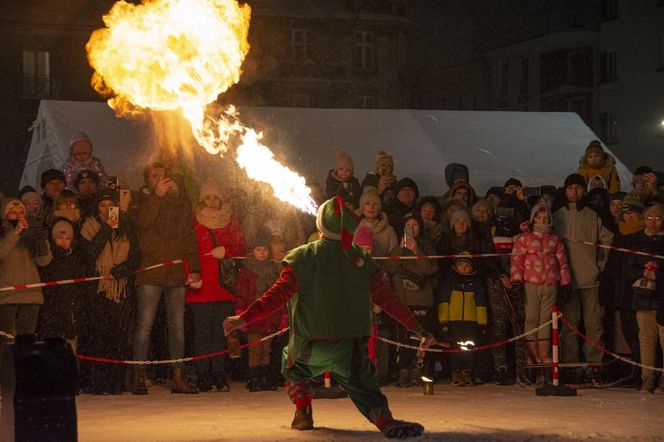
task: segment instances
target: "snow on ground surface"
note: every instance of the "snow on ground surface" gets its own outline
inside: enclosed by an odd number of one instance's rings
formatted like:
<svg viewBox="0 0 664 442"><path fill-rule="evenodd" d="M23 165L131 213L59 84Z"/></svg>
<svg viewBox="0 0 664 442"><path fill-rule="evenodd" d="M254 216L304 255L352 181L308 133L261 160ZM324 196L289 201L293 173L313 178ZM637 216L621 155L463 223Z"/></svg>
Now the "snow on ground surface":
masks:
<svg viewBox="0 0 664 442"><path fill-rule="evenodd" d="M533 388L486 385L469 388L458 388L445 384L436 384L434 396L424 396L420 388L401 389L390 387L384 389L395 418L420 421L426 429L425 436L413 440L441 441L664 441L664 394L643 394L631 389L620 388L605 390L589 389L579 390L579 397L537 397ZM289 429L294 410L282 388L276 392L249 393L242 384L233 383L230 393L208 393L196 395L173 395L161 385L151 387L149 396L96 396L82 395L77 398L79 430L79 440L83 442L104 441L336 441L376 441L385 440L375 428L360 415L349 399L315 400L313 405L315 426L313 431L300 432Z"/></svg>

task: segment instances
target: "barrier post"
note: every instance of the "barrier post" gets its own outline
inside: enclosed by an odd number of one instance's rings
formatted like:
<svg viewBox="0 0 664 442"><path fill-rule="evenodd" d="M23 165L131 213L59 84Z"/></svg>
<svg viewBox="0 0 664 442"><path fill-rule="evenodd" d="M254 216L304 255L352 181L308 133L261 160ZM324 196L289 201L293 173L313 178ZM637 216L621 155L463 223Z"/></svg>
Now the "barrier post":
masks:
<svg viewBox="0 0 664 442"><path fill-rule="evenodd" d="M577 390L564 385L559 385L559 347L558 322L559 314L557 306L552 306L552 340L552 385L545 385L536 389L536 396L577 396Z"/></svg>

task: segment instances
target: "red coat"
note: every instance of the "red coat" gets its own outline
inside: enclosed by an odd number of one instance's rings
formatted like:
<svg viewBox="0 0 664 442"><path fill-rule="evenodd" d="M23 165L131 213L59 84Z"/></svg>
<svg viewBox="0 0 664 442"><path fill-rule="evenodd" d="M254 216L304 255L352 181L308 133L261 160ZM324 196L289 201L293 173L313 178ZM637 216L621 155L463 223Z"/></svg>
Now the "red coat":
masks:
<svg viewBox="0 0 664 442"><path fill-rule="evenodd" d="M220 286L219 277L219 260L208 254L212 249L218 246L225 246L225 257L242 257L246 255L246 245L237 216L233 216L228 224L223 228L213 230L217 244L215 244L208 228L201 224L194 218L194 228L196 233L198 245L198 253L201 269L202 288L195 290L187 288L186 303L220 302L224 301L231 302L236 302L235 294Z"/></svg>

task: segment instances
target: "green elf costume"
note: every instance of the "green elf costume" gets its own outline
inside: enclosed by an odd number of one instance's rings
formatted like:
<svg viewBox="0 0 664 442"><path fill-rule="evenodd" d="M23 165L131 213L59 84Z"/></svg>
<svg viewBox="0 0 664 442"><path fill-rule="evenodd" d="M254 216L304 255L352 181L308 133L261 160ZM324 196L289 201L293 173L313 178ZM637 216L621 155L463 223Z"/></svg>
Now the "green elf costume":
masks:
<svg viewBox="0 0 664 442"><path fill-rule="evenodd" d="M287 303L289 315L289 344L284 350L282 368L288 394L297 407L291 427L300 430L313 430L312 395L308 380L329 371L333 379L348 392L349 396L361 413L389 438L404 438L422 435L423 428L420 424L397 420L392 417L386 398L380 390L375 368L369 361L367 344L371 331L371 302L375 303L423 340L423 348L433 343L432 335L426 332L393 292L385 275L365 251L351 242L358 221L354 213L347 208L339 196L325 202L319 207L316 222L322 239L293 249L283 260L284 267L278 281L240 315L227 318L223 323L227 334L245 324L267 317Z"/></svg>

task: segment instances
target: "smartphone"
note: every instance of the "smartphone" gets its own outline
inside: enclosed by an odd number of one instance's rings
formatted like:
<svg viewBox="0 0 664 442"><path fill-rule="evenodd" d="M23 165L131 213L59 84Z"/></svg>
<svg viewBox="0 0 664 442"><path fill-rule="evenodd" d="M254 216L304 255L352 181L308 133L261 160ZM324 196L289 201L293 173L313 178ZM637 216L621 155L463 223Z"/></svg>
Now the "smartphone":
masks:
<svg viewBox="0 0 664 442"><path fill-rule="evenodd" d="M411 228L407 227L405 227L404 230L404 232L402 240L402 247L406 247L406 240L413 237L413 233Z"/></svg>
<svg viewBox="0 0 664 442"><path fill-rule="evenodd" d="M113 229L117 229L119 225L120 208L117 206L110 206L109 209L108 222L109 226L113 228Z"/></svg>
<svg viewBox="0 0 664 442"><path fill-rule="evenodd" d="M128 189L120 189L119 192L119 207L121 212L125 213L127 212L132 198L131 197L131 191Z"/></svg>
<svg viewBox="0 0 664 442"><path fill-rule="evenodd" d="M108 178L108 182L109 188L114 189L116 189L119 185L119 178L116 176L109 176Z"/></svg>

